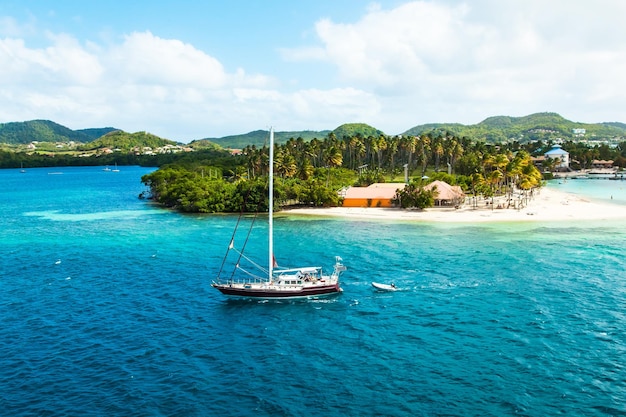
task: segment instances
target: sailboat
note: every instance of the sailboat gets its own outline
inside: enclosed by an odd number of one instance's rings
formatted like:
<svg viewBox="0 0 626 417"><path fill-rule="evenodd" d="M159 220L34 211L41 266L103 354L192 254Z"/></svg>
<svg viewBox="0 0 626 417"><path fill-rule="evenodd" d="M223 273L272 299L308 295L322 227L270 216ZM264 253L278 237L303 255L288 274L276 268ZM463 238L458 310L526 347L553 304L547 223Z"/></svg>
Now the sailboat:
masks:
<svg viewBox="0 0 626 417"><path fill-rule="evenodd" d="M269 207L268 226L268 265L266 269L250 260L240 251L236 249L234 243L235 234L234 232L223 261L228 257L230 251L235 251L239 258L230 277L226 279L221 278L225 262L222 263L222 267L216 279L211 285L225 295L241 298L276 299L318 297L336 294L343 292L338 282L341 274L346 269L340 256L336 256L333 271L329 274L325 273L321 266L310 266L290 268L279 268L276 262L273 251L273 170L274 148L274 131L271 127L269 145L269 182L268 203ZM261 271L258 275L241 267L240 262L242 258L249 260L251 264ZM244 275L244 278L235 278L236 275Z"/></svg>
<svg viewBox="0 0 626 417"><path fill-rule="evenodd" d="M120 171L117 166L117 163L115 163L115 166L113 170L111 171L114 172L118 172Z"/></svg>

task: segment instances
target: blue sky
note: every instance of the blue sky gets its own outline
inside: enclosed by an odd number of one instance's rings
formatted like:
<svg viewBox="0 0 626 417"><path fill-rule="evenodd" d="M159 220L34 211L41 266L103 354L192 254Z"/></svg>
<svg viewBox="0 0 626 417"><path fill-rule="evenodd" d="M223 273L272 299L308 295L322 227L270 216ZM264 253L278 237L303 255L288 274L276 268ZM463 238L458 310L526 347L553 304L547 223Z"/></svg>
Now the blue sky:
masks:
<svg viewBox="0 0 626 417"><path fill-rule="evenodd" d="M494 115L520 116L550 110L578 122L626 121L626 24L626 2L619 0L518 0L360 1L356 0L170 1L97 2L76 0L0 0L0 123L47 118L73 129L111 126L131 132L146 131L177 141L232 135L273 126L279 131L333 129L344 123L364 122L391 134L399 134L416 125L437 122L477 123Z"/></svg>

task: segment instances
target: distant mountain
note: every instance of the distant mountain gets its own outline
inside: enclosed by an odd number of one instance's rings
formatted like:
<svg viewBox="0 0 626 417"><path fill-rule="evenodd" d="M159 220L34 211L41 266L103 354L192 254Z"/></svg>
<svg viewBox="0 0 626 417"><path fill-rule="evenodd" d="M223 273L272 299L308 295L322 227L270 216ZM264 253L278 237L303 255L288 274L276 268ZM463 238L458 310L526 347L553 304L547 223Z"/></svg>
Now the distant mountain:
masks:
<svg viewBox="0 0 626 417"><path fill-rule="evenodd" d="M34 120L30 121L0 124L0 142L13 145L28 144L32 142L48 142L52 143L73 141L77 143L79 148L83 150L93 150L102 148L121 149L127 151L135 147L146 147L157 148L169 144L174 145L178 143L144 132L130 133L111 127L73 130L51 121L45 120Z"/></svg>
<svg viewBox="0 0 626 417"><path fill-rule="evenodd" d="M104 128L92 128L76 130L76 132L79 132L84 134L90 137L92 139L90 140L95 140L109 133L120 130L112 127L106 127Z"/></svg>
<svg viewBox="0 0 626 417"><path fill-rule="evenodd" d="M25 122L13 122L0 124L0 143L15 144L27 144L34 141L45 142L66 142L70 141L81 142L86 142L93 140L89 134L79 131L75 131L54 122L47 120L34 120Z"/></svg>
<svg viewBox="0 0 626 417"><path fill-rule="evenodd" d="M337 138L341 140L344 136L349 137L359 135L363 137L378 136L385 133L366 124L360 123L352 123L350 124L344 124L332 131L328 130L318 131L297 131L275 132L275 143L280 144L285 144L288 140L301 138L306 142L316 139L323 140L327 138L331 133ZM196 147L202 147L209 143L217 144L225 148L237 149L241 149L247 146L252 146L261 147L267 144L269 137L269 130L257 130L245 134L222 137L223 138L209 138L191 142L189 146Z"/></svg>
<svg viewBox="0 0 626 417"><path fill-rule="evenodd" d="M572 122L555 113L537 113L531 115L520 117L498 116L490 117L475 125L465 125L456 123L428 124L416 126L406 131L403 135L419 135L430 132L444 134L448 132L457 136L493 143L498 143L510 140L523 142L561 138L562 139L572 139L580 136L583 128L585 138L608 139L626 136L626 125L618 122L591 124Z"/></svg>
<svg viewBox="0 0 626 417"><path fill-rule="evenodd" d="M168 145L177 145L177 142L161 138L152 134L145 132L128 133L120 130L115 130L95 140L81 146L81 150L91 150L104 148L117 149L127 152L136 147L144 148L145 147L156 148Z"/></svg>
<svg viewBox="0 0 626 417"><path fill-rule="evenodd" d="M237 149L241 149L247 146L251 146L262 147L268 143L269 139L269 130L257 130L245 134L235 135L218 138L209 138L193 141L189 145L193 147L205 147L207 142L219 145L224 148ZM274 137L276 144L284 144L290 139L296 139L300 137L305 141L309 141L315 138L322 140L327 137L330 131L310 131L297 131L275 132Z"/></svg>
<svg viewBox="0 0 626 417"><path fill-rule="evenodd" d="M619 122L608 122L593 124L580 123L567 120L558 114L545 112L521 117L499 116L490 117L477 124L467 125L456 123L435 123L419 125L405 131L402 135L447 134L493 143L515 140L523 143L536 140L565 139L610 139L626 137L626 124ZM176 142L143 132L130 134L111 127L73 130L48 120L34 120L25 122L15 122L0 124L0 144L19 145L36 142L67 142L72 141L81 143L83 149L95 149L105 147L124 149L128 147L141 146L157 147ZM290 139L302 138L305 142L315 138L321 140L327 138L331 133L338 139L355 136L367 137L385 135L382 131L363 123L348 123L340 126L333 130L311 131L312 130L275 132L275 143L284 144ZM209 138L193 141L188 145L197 149L221 147L235 149L241 149L249 145L260 147L267 143L270 133L266 130L257 130L248 133L217 138Z"/></svg>
<svg viewBox="0 0 626 417"><path fill-rule="evenodd" d="M615 127L626 130L626 125L625 123L617 122L604 122L600 124L607 126L614 127Z"/></svg>

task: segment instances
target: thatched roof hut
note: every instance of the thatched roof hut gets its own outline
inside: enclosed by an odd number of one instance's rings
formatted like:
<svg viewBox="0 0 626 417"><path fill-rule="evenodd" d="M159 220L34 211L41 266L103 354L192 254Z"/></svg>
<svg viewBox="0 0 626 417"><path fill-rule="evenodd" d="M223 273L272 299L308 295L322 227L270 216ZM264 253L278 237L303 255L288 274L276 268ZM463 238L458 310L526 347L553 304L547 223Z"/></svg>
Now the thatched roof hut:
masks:
<svg viewBox="0 0 626 417"><path fill-rule="evenodd" d="M462 190L460 186L452 186L447 183L442 181L436 180L423 187L426 190L431 190L436 187L435 206L450 206L455 207L461 204L465 200L465 195Z"/></svg>

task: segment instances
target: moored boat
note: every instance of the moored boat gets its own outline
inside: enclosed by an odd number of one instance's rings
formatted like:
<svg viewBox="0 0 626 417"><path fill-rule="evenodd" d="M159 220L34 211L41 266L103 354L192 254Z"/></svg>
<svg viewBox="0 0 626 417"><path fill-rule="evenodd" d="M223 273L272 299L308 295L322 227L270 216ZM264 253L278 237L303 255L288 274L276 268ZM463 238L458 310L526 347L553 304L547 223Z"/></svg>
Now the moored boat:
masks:
<svg viewBox="0 0 626 417"><path fill-rule="evenodd" d="M372 286L378 290L385 291L395 291L398 289L397 288L394 283L390 284L379 283L377 282L371 282Z"/></svg>

